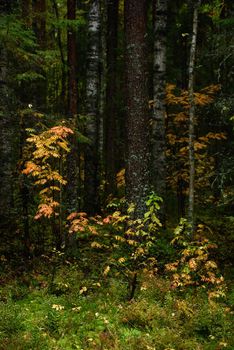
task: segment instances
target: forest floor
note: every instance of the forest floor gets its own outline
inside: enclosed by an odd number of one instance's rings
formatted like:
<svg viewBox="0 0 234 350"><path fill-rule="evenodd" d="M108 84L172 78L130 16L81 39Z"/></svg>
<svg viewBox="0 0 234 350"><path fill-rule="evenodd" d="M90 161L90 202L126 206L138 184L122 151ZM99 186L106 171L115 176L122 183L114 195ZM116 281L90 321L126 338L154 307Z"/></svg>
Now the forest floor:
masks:
<svg viewBox="0 0 234 350"><path fill-rule="evenodd" d="M181 292L171 289L170 282L166 277L145 275L139 277L134 299L129 301L128 281L121 276L98 276L96 272L96 263L89 269L81 269L79 262L63 260L61 264L46 263L46 259L32 262L30 267L24 268L19 266L14 269L2 258L0 300L0 350L41 350L45 349L68 350L72 349L87 350L204 350L234 349L233 313L234 290L229 286L225 298L209 301L206 291L193 289Z"/></svg>

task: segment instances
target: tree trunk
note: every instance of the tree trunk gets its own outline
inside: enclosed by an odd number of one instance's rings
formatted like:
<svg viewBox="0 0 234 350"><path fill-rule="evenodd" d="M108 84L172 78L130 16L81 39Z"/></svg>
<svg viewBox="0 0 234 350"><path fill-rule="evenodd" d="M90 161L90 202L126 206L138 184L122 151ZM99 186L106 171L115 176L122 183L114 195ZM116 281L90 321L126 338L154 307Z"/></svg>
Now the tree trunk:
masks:
<svg viewBox="0 0 234 350"><path fill-rule="evenodd" d="M165 210L166 188L166 165L165 152L166 148L165 133L165 118L166 110L165 99L166 77L166 40L167 10L168 0L154 0L153 6L154 20L154 62L153 79L154 101L152 128L152 141L151 150L152 154L151 171L152 177L151 181L154 190L158 195L162 197L164 201L161 207L161 221L165 223Z"/></svg>
<svg viewBox="0 0 234 350"><path fill-rule="evenodd" d="M190 52L188 82L189 104L190 104L189 111L189 195L188 218L188 222L190 226L191 234L192 236L194 229L194 191L195 169L194 144L194 140L195 136L194 134L195 112L194 86L194 73L195 59L197 38L198 22L198 8L200 4L200 0L198 0L194 6L192 38Z"/></svg>
<svg viewBox="0 0 234 350"><path fill-rule="evenodd" d="M57 32L57 42L60 54L61 62L61 91L58 97L59 97L58 110L59 108L60 113L65 111L66 101L66 64L63 49L62 39L62 35L60 27L58 25ZM56 18L57 22L60 19L58 6L56 0L53 0L52 3Z"/></svg>
<svg viewBox="0 0 234 350"><path fill-rule="evenodd" d="M128 203L133 203L135 206L135 217L142 217L145 211L146 207L145 203L149 188L149 177L148 160L149 154L148 143L149 137L148 132L149 128L147 84L146 67L146 0L141 0L137 1L133 0L125 0L125 29L126 51L126 89L127 99L126 103L127 111L127 119L126 123L127 129L127 148L126 171L126 195Z"/></svg>
<svg viewBox="0 0 234 350"><path fill-rule="evenodd" d="M47 45L46 36L46 17L47 13L46 8L46 0L32 0L33 20L33 29L35 33L40 50L45 50ZM46 78L38 80L34 86L32 86L35 90L33 98L37 108L41 111L47 113L47 82ZM42 67L37 67L38 73L45 75Z"/></svg>
<svg viewBox="0 0 234 350"><path fill-rule="evenodd" d="M1 163L0 172L0 220L1 226L8 232L9 225L12 221L13 193L12 189L13 185L13 159L15 151L13 146L15 133L14 126L15 121L14 118L15 113L9 112L14 109L13 103L12 92L9 87L8 80L9 73L8 72L8 53L6 48L4 42L0 42L0 165ZM0 9L2 14L10 14L13 6L11 8L12 2L8 1L2 1L0 4Z"/></svg>
<svg viewBox="0 0 234 350"><path fill-rule="evenodd" d="M35 32L38 40L39 45L41 48L45 48L46 38L46 0L34 0L33 3L35 20L34 23Z"/></svg>
<svg viewBox="0 0 234 350"><path fill-rule="evenodd" d="M117 171L116 160L118 155L117 152L117 85L116 87L117 72L116 68L117 62L118 29L118 10L119 0L107 0L107 39L106 37L107 45L107 74L106 97L106 125L105 129L106 133L105 147L106 161L106 189L107 195L115 193L116 187L116 175Z"/></svg>
<svg viewBox="0 0 234 350"><path fill-rule="evenodd" d="M76 127L77 113L77 72L76 42L76 37L75 33L74 28L68 26L67 33L67 44L68 66L68 110L69 126L74 128ZM78 193L77 189L78 179L78 171L77 148L77 142L73 134L70 138L70 152L67 158L67 206L68 212L76 211L78 204ZM67 18L72 21L76 19L76 0L67 0Z"/></svg>
<svg viewBox="0 0 234 350"><path fill-rule="evenodd" d="M86 147L85 156L85 181L84 186L85 194L84 203L85 209L89 214L93 214L98 211L99 202L98 195L99 180L98 173L98 144L99 122L99 111L98 107L99 93L99 79L100 57L100 1L96 0L93 0L90 5L89 18L89 44L87 58L86 104L87 116L86 135L89 139L89 143Z"/></svg>
<svg viewBox="0 0 234 350"><path fill-rule="evenodd" d="M22 14L22 18L24 22L26 27L30 28L32 24L31 9L31 0L22 0L21 8Z"/></svg>

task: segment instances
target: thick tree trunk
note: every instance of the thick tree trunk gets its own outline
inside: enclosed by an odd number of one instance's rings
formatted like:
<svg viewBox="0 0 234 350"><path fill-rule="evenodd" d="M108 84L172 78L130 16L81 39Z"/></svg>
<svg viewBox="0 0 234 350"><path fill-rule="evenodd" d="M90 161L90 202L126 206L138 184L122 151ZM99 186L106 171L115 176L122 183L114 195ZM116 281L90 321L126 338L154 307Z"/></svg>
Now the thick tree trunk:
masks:
<svg viewBox="0 0 234 350"><path fill-rule="evenodd" d="M58 25L57 32L57 42L60 54L61 62L61 92L59 93L59 97L58 108L60 113L65 111L66 101L66 64L63 49L62 39L62 35L60 27ZM60 18L58 5L56 0L53 0L52 3L56 18L56 19L58 22Z"/></svg>
<svg viewBox="0 0 234 350"><path fill-rule="evenodd" d="M46 40L46 0L33 0L33 6L35 19L34 24L35 32L38 39L38 42L41 48L45 48Z"/></svg>
<svg viewBox="0 0 234 350"><path fill-rule="evenodd" d="M166 186L166 165L165 152L166 148L165 135L165 118L166 110L165 99L166 77L166 42L167 8L168 0L154 0L153 7L154 17L154 63L153 80L154 102L152 126L152 141L151 150L152 154L151 171L151 181L154 190L158 195L162 197L164 201L161 208L161 220L165 223L165 208Z"/></svg>
<svg viewBox="0 0 234 350"><path fill-rule="evenodd" d="M190 106L189 111L189 197L188 216L188 220L191 230L191 234L193 234L194 228L194 191L195 169L194 144L194 140L195 136L194 134L195 112L194 85L194 73L195 59L197 38L198 22L198 8L200 4L200 0L198 0L194 6L193 22L192 37L190 51L189 69L188 80L188 84L189 102Z"/></svg>
<svg viewBox="0 0 234 350"><path fill-rule="evenodd" d="M31 0L22 0L21 6L22 14L22 18L24 22L26 27L30 28L32 24L31 9Z"/></svg>
<svg viewBox="0 0 234 350"><path fill-rule="evenodd" d="M12 91L10 90L8 82L8 53L6 48L4 42L0 42L0 165L0 218L1 228L4 227L7 232L9 229L9 223L12 222L13 193L13 170L14 166L13 164L14 146L13 148L15 130L14 129L14 111L12 114L13 106ZM12 7L12 1L1 1L0 6L1 14L10 14Z"/></svg>
<svg viewBox="0 0 234 350"><path fill-rule="evenodd" d="M105 126L106 134L105 146L106 162L106 182L107 184L106 189L107 195L115 193L116 187L116 173L117 171L116 160L118 156L117 151L117 88L116 84L117 74L116 68L117 62L118 29L118 10L119 0L107 0L107 70L106 102L106 128Z"/></svg>
<svg viewBox="0 0 234 350"><path fill-rule="evenodd" d="M32 9L33 21L32 25L36 36L38 45L42 51L46 49L47 44L46 37L46 17L47 13L46 0L32 0ZM33 102L40 111L47 112L47 82L46 77L45 79L41 79L36 82L36 84L31 87L35 89L33 96L34 101ZM42 67L37 68L39 74L46 75Z"/></svg>
<svg viewBox="0 0 234 350"><path fill-rule="evenodd" d="M68 27L67 32L67 38L68 72L68 115L70 127L76 128L77 112L77 71L76 43L76 37L74 29L72 27ZM77 189L78 181L78 171L77 148L77 142L73 134L70 138L70 152L67 158L67 206L68 212L76 211L78 204L78 193ZM67 18L71 21L76 19L76 0L67 0Z"/></svg>
<svg viewBox="0 0 234 350"><path fill-rule="evenodd" d="M127 106L127 148L126 171L126 195L128 203L133 203L135 206L135 217L142 217L145 210L145 202L149 187L149 175L148 162L149 152L148 147L149 133L148 100L147 87L146 64L146 0L141 0L137 1L133 0L125 0L125 29L126 51L126 72Z"/></svg>
<svg viewBox="0 0 234 350"><path fill-rule="evenodd" d="M98 173L98 148L99 118L99 110L98 106L99 94L99 78L100 56L100 0L92 0L90 7L89 18L89 44L87 56L87 71L86 104L87 116L86 135L89 139L89 143L86 147L85 158L85 185L84 183L85 195L84 202L85 210L90 214L94 214L98 209L99 202L98 197L99 178Z"/></svg>

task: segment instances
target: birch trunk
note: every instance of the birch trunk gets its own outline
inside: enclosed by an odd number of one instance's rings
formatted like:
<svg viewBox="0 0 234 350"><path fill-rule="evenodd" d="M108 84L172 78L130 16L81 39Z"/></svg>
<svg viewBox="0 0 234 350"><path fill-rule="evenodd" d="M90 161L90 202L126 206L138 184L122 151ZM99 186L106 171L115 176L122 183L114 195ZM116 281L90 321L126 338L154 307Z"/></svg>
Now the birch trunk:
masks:
<svg viewBox="0 0 234 350"><path fill-rule="evenodd" d="M99 110L98 106L99 94L99 79L100 57L100 0L92 0L89 13L89 46L87 56L86 104L87 116L86 135L89 139L89 143L86 147L85 158L85 181L84 186L85 194L84 203L85 209L89 214L93 214L98 211L98 206L99 202L98 195L99 180L98 171L98 147L99 143L98 139L99 127Z"/></svg>
<svg viewBox="0 0 234 350"><path fill-rule="evenodd" d="M126 123L127 127L127 148L126 171L126 195L128 203L133 203L135 206L135 217L143 217L146 208L145 203L149 188L148 183L149 174L148 163L148 154L149 156L148 143L149 137L148 132L149 128L148 111L147 79L146 72L146 0L141 0L137 1L133 0L125 0L125 30L126 52L126 87L127 98L126 105L127 119Z"/></svg>
<svg viewBox="0 0 234 350"><path fill-rule="evenodd" d="M105 147L106 161L106 181L107 185L106 187L107 195L115 193L116 185L116 175L117 171L116 160L118 159L117 150L117 90L116 82L117 76L116 66L117 64L117 57L118 35L118 10L119 0L107 0L107 75L106 98L106 143Z"/></svg>
<svg viewBox="0 0 234 350"><path fill-rule="evenodd" d="M165 151L166 147L165 136L165 118L166 110L165 99L166 77L166 38L167 12L168 0L154 0L153 6L154 20L154 59L153 82L154 104L152 126L152 156L151 169L152 177L151 181L155 192L164 199L161 209L161 218L162 222L165 222L165 208L166 184L166 166Z"/></svg>
<svg viewBox="0 0 234 350"><path fill-rule="evenodd" d="M75 33L74 28L68 26L67 33L67 43L68 65L68 113L69 123L72 128L76 128L77 110L77 77L76 79L77 71L76 42L76 37ZM77 189L78 179L78 170L77 149L76 140L74 134L70 138L70 152L67 158L67 206L68 212L76 211L78 204L78 193ZM67 0L67 18L72 21L76 19L76 0Z"/></svg>
<svg viewBox="0 0 234 350"><path fill-rule="evenodd" d="M195 112L194 85L194 72L196 49L197 38L198 24L198 9L200 4L200 0L198 0L194 6L193 21L192 37L190 51L189 67L188 82L189 104L190 104L189 113L189 196L188 217L188 221L190 226L191 234L192 236L194 229L194 192L195 172L195 168L194 145L194 140L195 136L194 134Z"/></svg>

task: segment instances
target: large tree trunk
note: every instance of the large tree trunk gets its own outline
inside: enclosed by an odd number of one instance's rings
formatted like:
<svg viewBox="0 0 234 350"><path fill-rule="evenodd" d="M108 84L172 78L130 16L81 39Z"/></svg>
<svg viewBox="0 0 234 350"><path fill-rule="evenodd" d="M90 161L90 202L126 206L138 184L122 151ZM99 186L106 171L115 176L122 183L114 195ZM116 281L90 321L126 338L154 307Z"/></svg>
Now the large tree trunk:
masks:
<svg viewBox="0 0 234 350"><path fill-rule="evenodd" d="M46 0L33 0L32 3L33 24L33 29L35 33L40 50L45 50L47 45L46 34L46 17L47 13ZM37 108L41 111L47 113L47 81L45 76L45 79L41 79L37 81L35 85L33 86L34 90L33 98ZM42 67L37 67L38 73L45 75Z"/></svg>
<svg viewBox="0 0 234 350"><path fill-rule="evenodd" d="M115 193L116 185L116 171L117 173L116 159L118 158L117 149L117 88L116 84L117 74L116 68L117 62L118 29L118 10L119 0L107 0L107 75L106 98L106 143L105 147L106 159L106 182L107 184L106 189L107 195Z"/></svg>
<svg viewBox="0 0 234 350"><path fill-rule="evenodd" d="M67 38L68 72L68 110L69 126L76 128L77 112L77 68L76 45L76 37L75 33L74 28L68 26L67 33ZM78 204L78 193L77 189L78 181L78 173L77 146L77 142L74 135L70 136L70 152L67 158L67 206L68 212L76 211ZM72 21L76 19L76 0L67 0L67 18Z"/></svg>
<svg viewBox="0 0 234 350"><path fill-rule="evenodd" d="M13 160L15 151L13 146L14 142L14 136L15 132L14 128L15 120L15 113L10 111L14 109L13 103L12 92L9 87L8 80L9 76L8 69L9 69L8 62L8 53L4 42L0 42L0 165L0 222L2 227L7 231L9 230L9 224L14 221L12 220L13 198L13 171L14 167ZM13 1L1 1L0 6L1 14L7 15L10 14L13 7Z"/></svg>
<svg viewBox="0 0 234 350"><path fill-rule="evenodd" d="M46 40L46 0L33 0L33 4L34 16L35 16L34 21L34 28L38 41L39 44L41 48L45 48Z"/></svg>
<svg viewBox="0 0 234 350"><path fill-rule="evenodd" d="M149 174L148 163L149 152L148 147L148 143L149 137L148 132L149 128L148 107L147 82L146 69L146 0L141 0L137 1L133 0L125 0L125 29L126 51L126 64L127 114L127 148L126 171L126 195L128 203L133 203L135 206L135 217L142 217L145 210L145 203L149 188L148 183Z"/></svg>
<svg viewBox="0 0 234 350"><path fill-rule="evenodd" d="M32 24L31 9L31 0L22 0L21 7L22 15L22 19L24 22L26 27L30 28Z"/></svg>
<svg viewBox="0 0 234 350"><path fill-rule="evenodd" d="M85 210L90 214L94 214L98 209L99 202L98 197L99 178L98 177L98 144L99 122L99 110L98 106L99 94L99 78L100 56L100 0L92 0L89 13L89 44L87 56L87 71L86 104L87 116L86 135L89 139L89 143L86 147L85 158L85 185L84 183L85 195L84 202Z"/></svg>
<svg viewBox="0 0 234 350"><path fill-rule="evenodd" d="M66 64L63 49L61 28L58 25L57 32L57 44L59 49L61 61L61 92L59 93L58 100L59 98L58 105L58 111L61 113L65 112L66 106ZM52 0L52 3L56 18L57 21L61 20L60 19L59 10L58 5L56 0Z"/></svg>
<svg viewBox="0 0 234 350"><path fill-rule="evenodd" d="M167 6L168 0L154 0L153 6L154 20L154 63L153 80L154 102L152 126L152 141L151 150L152 154L151 171L151 181L154 190L158 195L162 197L164 201L161 208L161 220L165 223L165 210L166 188L166 166L165 151L166 147L165 136L165 118L166 110L165 99L166 77L166 44Z"/></svg>
<svg viewBox="0 0 234 350"><path fill-rule="evenodd" d="M200 4L200 0L198 0L194 6L192 38L190 50L189 70L188 79L188 84L189 102L190 106L189 111L189 197L188 216L188 220L191 230L191 234L193 234L194 228L194 191L195 169L194 144L194 140L195 136L194 134L195 112L194 85L194 68L195 64L196 44L197 40L198 20L198 8Z"/></svg>

